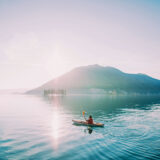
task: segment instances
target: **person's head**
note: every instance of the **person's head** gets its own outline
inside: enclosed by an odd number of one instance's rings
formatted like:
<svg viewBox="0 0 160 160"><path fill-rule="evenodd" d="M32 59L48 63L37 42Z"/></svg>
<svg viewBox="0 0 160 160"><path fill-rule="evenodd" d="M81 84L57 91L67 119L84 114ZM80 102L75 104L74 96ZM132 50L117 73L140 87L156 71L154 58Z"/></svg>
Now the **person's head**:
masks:
<svg viewBox="0 0 160 160"><path fill-rule="evenodd" d="M91 114L89 117L90 118L92 118Z"/></svg>

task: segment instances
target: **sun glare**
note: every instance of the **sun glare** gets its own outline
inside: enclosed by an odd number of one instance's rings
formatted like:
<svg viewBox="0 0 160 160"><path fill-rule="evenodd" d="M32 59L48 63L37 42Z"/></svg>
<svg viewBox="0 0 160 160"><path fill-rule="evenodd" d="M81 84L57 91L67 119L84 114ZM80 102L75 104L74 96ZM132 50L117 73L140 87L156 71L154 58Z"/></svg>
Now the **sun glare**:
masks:
<svg viewBox="0 0 160 160"><path fill-rule="evenodd" d="M57 149L59 144L60 132L59 131L61 127L61 120L58 109L56 108L58 107L56 107L53 112L52 121L52 131L51 135L52 133L53 143L54 149Z"/></svg>

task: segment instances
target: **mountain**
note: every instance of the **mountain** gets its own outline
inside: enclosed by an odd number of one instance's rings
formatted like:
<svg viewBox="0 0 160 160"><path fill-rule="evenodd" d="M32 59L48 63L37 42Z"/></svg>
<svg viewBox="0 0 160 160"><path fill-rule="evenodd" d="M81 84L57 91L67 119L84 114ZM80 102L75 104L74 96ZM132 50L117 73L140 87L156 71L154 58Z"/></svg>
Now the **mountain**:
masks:
<svg viewBox="0 0 160 160"><path fill-rule="evenodd" d="M72 93L85 92L89 93L92 92L97 92L101 91L106 93L113 92L113 91L117 93L144 93L142 94L151 93L160 93L160 80L156 79L144 74L131 74L125 73L115 68L111 67L105 67L98 65L90 65L88 66L84 66L76 68L65 74L46 83L39 87L29 91L27 93L33 94L42 93L46 90L52 89L57 90L61 89L62 90L66 90L66 92L74 92Z"/></svg>

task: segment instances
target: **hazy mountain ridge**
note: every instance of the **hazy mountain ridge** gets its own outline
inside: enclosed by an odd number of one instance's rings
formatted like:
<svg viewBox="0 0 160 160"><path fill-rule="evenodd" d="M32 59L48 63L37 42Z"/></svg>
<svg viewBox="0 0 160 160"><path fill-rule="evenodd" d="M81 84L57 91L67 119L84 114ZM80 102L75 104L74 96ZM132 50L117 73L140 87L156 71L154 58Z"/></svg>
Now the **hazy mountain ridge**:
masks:
<svg viewBox="0 0 160 160"><path fill-rule="evenodd" d="M50 81L39 87L28 92L29 93L41 93L46 89L60 89L71 90L86 89L84 90L91 89L102 89L108 91L114 91L112 90L119 92L123 91L131 93L131 92L142 93L160 93L160 80L155 79L147 75L143 74L133 74L125 73L115 68L111 67L105 67L97 65L88 65L90 66L86 66L78 67L63 75Z"/></svg>

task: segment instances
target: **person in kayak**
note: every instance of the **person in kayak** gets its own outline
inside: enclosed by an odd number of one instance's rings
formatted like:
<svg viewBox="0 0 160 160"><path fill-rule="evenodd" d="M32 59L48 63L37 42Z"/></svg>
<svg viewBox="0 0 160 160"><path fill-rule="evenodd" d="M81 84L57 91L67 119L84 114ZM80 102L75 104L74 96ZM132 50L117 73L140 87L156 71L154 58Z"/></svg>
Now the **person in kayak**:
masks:
<svg viewBox="0 0 160 160"><path fill-rule="evenodd" d="M88 124L93 124L93 120L91 115L90 115L88 120L86 120Z"/></svg>

